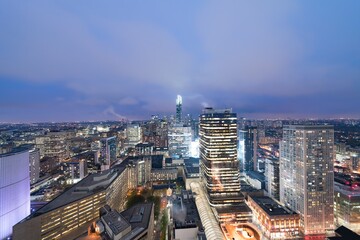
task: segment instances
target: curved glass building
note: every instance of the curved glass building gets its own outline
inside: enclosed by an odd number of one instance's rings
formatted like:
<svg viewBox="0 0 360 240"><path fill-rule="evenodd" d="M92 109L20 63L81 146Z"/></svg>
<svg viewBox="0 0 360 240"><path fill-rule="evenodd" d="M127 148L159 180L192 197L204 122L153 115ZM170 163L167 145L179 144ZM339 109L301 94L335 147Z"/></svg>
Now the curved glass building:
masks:
<svg viewBox="0 0 360 240"><path fill-rule="evenodd" d="M30 214L30 187L29 164L29 149L18 149L12 152L4 154L0 154L0 239L5 239L12 234L12 227Z"/></svg>

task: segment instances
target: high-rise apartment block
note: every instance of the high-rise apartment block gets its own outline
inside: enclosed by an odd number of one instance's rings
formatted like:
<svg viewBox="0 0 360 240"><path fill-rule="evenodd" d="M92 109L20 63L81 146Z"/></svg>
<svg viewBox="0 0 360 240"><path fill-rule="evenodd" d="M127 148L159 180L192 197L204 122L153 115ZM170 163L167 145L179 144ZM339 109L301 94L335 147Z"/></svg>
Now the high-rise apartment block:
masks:
<svg viewBox="0 0 360 240"><path fill-rule="evenodd" d="M320 235L325 233L334 229L334 213L333 209L334 205L334 188L333 190L334 180L333 164L334 156L334 130L332 126L322 125L323 126L309 125L289 125L283 127L283 139L280 144L280 201L293 210L300 214L302 229L305 235Z"/></svg>
<svg viewBox="0 0 360 240"><path fill-rule="evenodd" d="M200 159L201 179L208 197L209 202L211 206L222 206L240 202L242 202L243 198L240 191L239 162L237 158L237 120L236 113L232 113L231 109L217 110L210 108L205 108L203 112L200 116L200 143Z"/></svg>

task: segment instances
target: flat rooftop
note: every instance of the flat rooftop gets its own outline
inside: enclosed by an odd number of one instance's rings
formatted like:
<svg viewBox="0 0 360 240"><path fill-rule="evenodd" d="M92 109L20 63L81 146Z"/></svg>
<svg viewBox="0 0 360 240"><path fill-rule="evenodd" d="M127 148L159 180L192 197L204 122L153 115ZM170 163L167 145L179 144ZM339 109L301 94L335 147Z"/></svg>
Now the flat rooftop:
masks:
<svg viewBox="0 0 360 240"><path fill-rule="evenodd" d="M256 179L260 181L265 181L265 177L264 174L261 173L256 171L247 171L246 174L250 177L254 179Z"/></svg>
<svg viewBox="0 0 360 240"><path fill-rule="evenodd" d="M121 213L122 216L129 222L131 226L132 232L136 229L147 229L149 224L150 218L152 213L153 203L145 203L141 204L138 204L122 212Z"/></svg>
<svg viewBox="0 0 360 240"><path fill-rule="evenodd" d="M192 192L184 190L183 189L182 194L177 194L175 199L173 201L172 213L173 217L174 224L176 229L183 228L190 228L197 227L202 228L202 226L199 214L196 207L195 200L193 196Z"/></svg>
<svg viewBox="0 0 360 240"><path fill-rule="evenodd" d="M123 216L116 211L108 211L106 215L102 216L106 225L108 225L114 234L115 235L117 235L129 227L130 227L130 225Z"/></svg>
<svg viewBox="0 0 360 240"><path fill-rule="evenodd" d="M269 197L251 197L267 214L271 216L290 215L296 215L297 213L288 209L283 206L282 206L275 201Z"/></svg>

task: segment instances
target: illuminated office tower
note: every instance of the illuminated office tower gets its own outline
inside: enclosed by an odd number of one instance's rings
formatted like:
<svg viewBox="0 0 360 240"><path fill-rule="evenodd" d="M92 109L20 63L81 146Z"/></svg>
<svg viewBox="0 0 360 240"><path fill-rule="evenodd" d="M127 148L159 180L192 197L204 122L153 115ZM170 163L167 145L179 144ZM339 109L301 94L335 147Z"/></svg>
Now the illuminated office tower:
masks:
<svg viewBox="0 0 360 240"><path fill-rule="evenodd" d="M239 163L237 156L237 120L236 113L232 113L231 109L217 110L210 108L205 108L203 112L200 116L200 124L199 128L200 142L200 158L201 180L207 193L208 199L211 206L217 207L242 202L243 198L240 192Z"/></svg>
<svg viewBox="0 0 360 240"><path fill-rule="evenodd" d="M334 191L333 187L334 183L333 160L334 156L334 130L332 126L323 125L321 126L289 125L283 127L283 139L280 143L280 201L293 210L300 214L301 222L301 226L305 235L321 235L333 230L334 226L334 213L333 209L334 205Z"/></svg>
<svg viewBox="0 0 360 240"><path fill-rule="evenodd" d="M29 164L29 148L16 148L12 152L4 154L0 154L0 239L5 239L12 234L12 227L30 214L30 187Z"/></svg>
<svg viewBox="0 0 360 240"><path fill-rule="evenodd" d="M181 95L177 95L176 104L176 122L179 123L182 121L182 99Z"/></svg>
<svg viewBox="0 0 360 240"><path fill-rule="evenodd" d="M246 126L244 136L245 134L245 167L245 171L256 171L258 170L257 161L257 128L255 127L247 127Z"/></svg>

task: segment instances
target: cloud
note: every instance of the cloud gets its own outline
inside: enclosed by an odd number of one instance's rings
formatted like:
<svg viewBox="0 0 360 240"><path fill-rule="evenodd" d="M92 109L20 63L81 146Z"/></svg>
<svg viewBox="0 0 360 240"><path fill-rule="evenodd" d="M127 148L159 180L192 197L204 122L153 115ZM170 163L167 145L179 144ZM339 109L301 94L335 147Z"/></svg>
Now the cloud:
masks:
<svg viewBox="0 0 360 240"><path fill-rule="evenodd" d="M109 116L109 115L117 118L117 120L127 120L127 117L124 116L116 112L113 106L110 106L104 110L103 113L104 115Z"/></svg>

